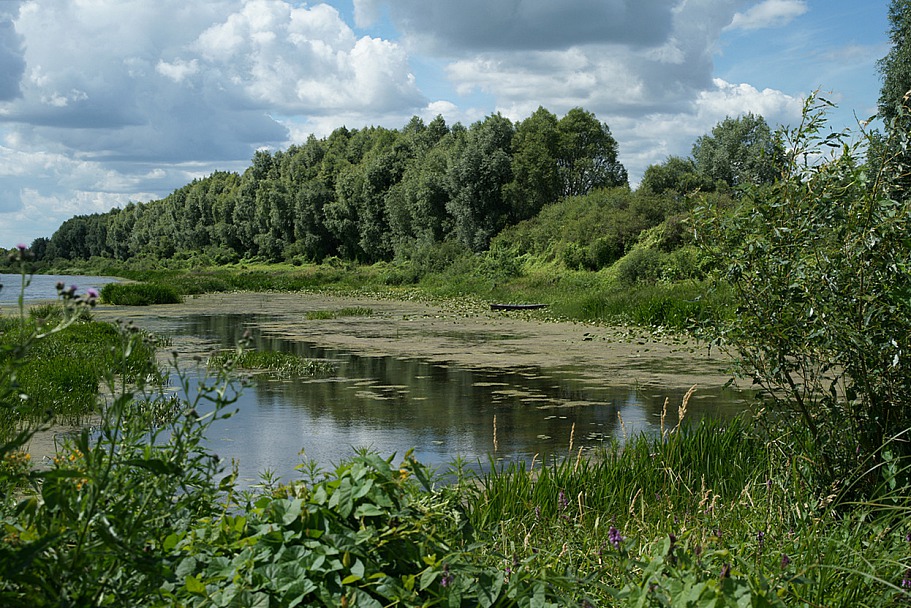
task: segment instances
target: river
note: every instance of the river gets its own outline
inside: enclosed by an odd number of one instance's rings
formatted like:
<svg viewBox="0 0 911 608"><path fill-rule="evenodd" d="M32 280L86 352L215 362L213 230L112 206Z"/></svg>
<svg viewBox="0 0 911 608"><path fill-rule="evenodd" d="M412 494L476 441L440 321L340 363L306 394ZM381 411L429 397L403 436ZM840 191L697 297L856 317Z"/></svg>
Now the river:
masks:
<svg viewBox="0 0 911 608"><path fill-rule="evenodd" d="M128 318L140 326L171 339L187 366L192 365L190 355L233 347L244 332L251 332L253 348L284 351L332 362L338 370L332 377L280 379L259 375L236 404L238 414L212 427L209 445L227 462L238 461L241 485L249 486L266 470L285 480L295 478L294 467L307 457L328 468L365 447L398 459L410 448L421 462L442 468L459 456L476 467L495 461L564 456L572 449L596 450L603 442L641 432L658 432L667 399L666 429L676 423L677 409L692 384L700 384L686 411L688 421L705 416L730 417L746 408L750 395L726 386L721 361L682 344L670 346L666 337L649 343L641 337L608 340L608 329L537 321L526 317L439 311L432 306L413 303L284 294L224 294L189 300L183 305L134 309L100 307L100 316ZM306 321L302 311L348 305L355 301L374 309L368 317ZM558 350L547 342L558 338L565 345Z"/></svg>
<svg viewBox="0 0 911 608"><path fill-rule="evenodd" d="M68 289L72 286L76 286L78 294L83 294L90 288L99 291L106 284L123 280L113 277L61 275L34 275L28 278L28 284L23 292L21 275L0 273L0 308L18 304L20 294L24 294L24 301L29 302L44 300L51 300L57 298L56 285L61 281Z"/></svg>

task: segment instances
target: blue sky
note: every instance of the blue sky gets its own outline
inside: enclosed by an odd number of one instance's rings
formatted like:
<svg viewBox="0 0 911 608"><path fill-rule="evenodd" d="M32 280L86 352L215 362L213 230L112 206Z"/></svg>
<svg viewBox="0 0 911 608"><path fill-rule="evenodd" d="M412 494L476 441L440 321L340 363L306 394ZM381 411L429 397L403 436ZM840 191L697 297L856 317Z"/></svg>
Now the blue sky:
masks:
<svg viewBox="0 0 911 608"><path fill-rule="evenodd" d="M244 170L256 148L280 149L314 134L322 138L340 125L402 127L413 115L469 124L495 112L520 121L541 105L559 115L580 105L610 126L634 186L648 165L690 152L694 140L726 117L753 111L775 125L796 123L805 97L816 88L840 106L830 117L833 127L850 127L874 113L880 85L875 62L888 52L888 0L394 0L332 0L326 3L283 0L9 0L0 2L0 248L51 235L61 222L77 214L104 212L128 202L158 199L188 182L217 170Z"/></svg>

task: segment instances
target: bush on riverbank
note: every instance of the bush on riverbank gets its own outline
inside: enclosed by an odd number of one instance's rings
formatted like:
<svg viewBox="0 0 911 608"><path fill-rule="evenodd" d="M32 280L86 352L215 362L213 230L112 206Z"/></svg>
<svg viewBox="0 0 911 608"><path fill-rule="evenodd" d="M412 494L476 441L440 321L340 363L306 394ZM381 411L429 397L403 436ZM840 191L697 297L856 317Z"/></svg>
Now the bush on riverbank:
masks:
<svg viewBox="0 0 911 608"><path fill-rule="evenodd" d="M144 306L156 304L176 304L182 302L182 298L175 289L166 285L146 283L108 283L102 287L101 294L102 301L107 304L131 306Z"/></svg>

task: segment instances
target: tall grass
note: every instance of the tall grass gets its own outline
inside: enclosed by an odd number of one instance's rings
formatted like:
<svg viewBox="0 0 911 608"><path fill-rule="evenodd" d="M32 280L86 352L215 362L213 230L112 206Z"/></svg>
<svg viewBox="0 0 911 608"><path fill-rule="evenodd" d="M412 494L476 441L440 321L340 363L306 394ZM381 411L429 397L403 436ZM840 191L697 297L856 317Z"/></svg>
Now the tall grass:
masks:
<svg viewBox="0 0 911 608"><path fill-rule="evenodd" d="M800 454L793 442L758 434L750 418L739 418L723 423L707 419L660 436L639 435L623 443L615 441L591 457L572 452L551 461L494 466L479 478L458 483L472 528L485 531L487 559L506 564L533 564L537 573L572 572L590 584L596 597L608 605L742 605L868 606L894 605L911 589L911 488L894 483L907 472L881 463L883 481L881 497L861 503L839 503L834 495L819 492L801 473Z"/></svg>
<svg viewBox="0 0 911 608"><path fill-rule="evenodd" d="M148 339L139 341L126 352L126 335L138 332L106 323L82 320L73 324L62 331L50 335L32 346L28 361L16 371L17 391L26 396L16 411L2 411L0 419L6 429L20 420L39 420L51 415L63 420L76 421L95 411L98 401L98 388L106 373L118 373L126 382L141 377L157 377L158 373L154 363L154 343ZM0 317L0 365L17 356L17 347L24 333L35 331L39 321L45 323L57 313L52 309L35 310L36 318L23 325L8 317Z"/></svg>
<svg viewBox="0 0 911 608"><path fill-rule="evenodd" d="M108 283L101 290L102 301L109 304L132 306L145 306L155 304L175 304L183 302L180 295L172 286L153 283L129 283L125 284L115 283Z"/></svg>

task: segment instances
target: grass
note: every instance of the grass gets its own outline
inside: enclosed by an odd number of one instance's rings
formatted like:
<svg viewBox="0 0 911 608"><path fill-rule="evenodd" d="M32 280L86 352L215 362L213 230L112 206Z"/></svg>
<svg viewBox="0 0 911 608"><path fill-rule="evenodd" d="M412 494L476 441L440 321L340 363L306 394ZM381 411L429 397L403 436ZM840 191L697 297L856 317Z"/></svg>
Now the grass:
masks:
<svg viewBox="0 0 911 608"><path fill-rule="evenodd" d="M280 377L321 376L327 376L335 374L337 370L336 366L328 361L305 358L289 353L270 351L260 351L246 350L239 354L235 351L218 353L209 357L207 365L211 368L230 366L241 369L269 372Z"/></svg>
<svg viewBox="0 0 911 608"><path fill-rule="evenodd" d="M572 455L549 463L513 464L491 470L476 481L459 484L469 524L486 539L484 553L492 562L522 564L543 577L549 572L573 572L588 584L590 593L604 605L734 605L736 595L748 605L882 606L907 595L901 587L911 576L907 521L911 506L908 488L884 492L887 499L847 505L809 489L813 486L795 472L797 459L772 438L757 436L749 420L739 418L724 424L710 420L659 437L639 435L622 445L616 442L592 458ZM704 603L685 603L683 597L700 598Z"/></svg>
<svg viewBox="0 0 911 608"><path fill-rule="evenodd" d="M652 280L630 284L621 280L622 273L610 268L597 272L570 270L558 262L530 257L517 259L499 252L484 254L465 254L439 268L419 273L414 262L380 263L368 266L329 260L322 264L295 265L245 262L223 266L186 269L144 260L83 270L112 275L170 288L183 296L214 292L250 291L364 293L411 297L416 293L429 299L470 299L480 304L491 302L538 302L550 305L541 317L593 322L689 329L697 322L709 322L732 315L733 304L726 288L703 280ZM318 318L338 318L321 316L329 313L313 311Z"/></svg>
<svg viewBox="0 0 911 608"><path fill-rule="evenodd" d="M111 324L82 319L59 332L50 335L32 345L28 360L15 371L17 390L28 398L21 401L18 412L3 411L2 423L7 428L18 420L38 420L50 415L66 421L77 421L96 410L99 385L106 374L113 373L129 381L138 377L157 376L157 370L154 365L154 342L145 339L124 354L125 334L131 331ZM43 327L49 327L58 311L54 307L33 309L33 318L21 326L18 319L0 316L0 365L9 364L16 355L17 348L25 334L35 330L41 321Z"/></svg>
<svg viewBox="0 0 911 608"><path fill-rule="evenodd" d="M346 317L371 316L373 313L373 309L365 307L347 307L336 310L326 310L310 311L306 313L306 319L311 320L328 320Z"/></svg>
<svg viewBox="0 0 911 608"><path fill-rule="evenodd" d="M145 306L155 304L175 304L183 302L180 294L173 288L166 285L150 283L108 283L102 288L101 293L102 302L109 304L131 306Z"/></svg>

